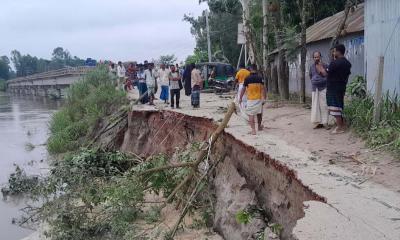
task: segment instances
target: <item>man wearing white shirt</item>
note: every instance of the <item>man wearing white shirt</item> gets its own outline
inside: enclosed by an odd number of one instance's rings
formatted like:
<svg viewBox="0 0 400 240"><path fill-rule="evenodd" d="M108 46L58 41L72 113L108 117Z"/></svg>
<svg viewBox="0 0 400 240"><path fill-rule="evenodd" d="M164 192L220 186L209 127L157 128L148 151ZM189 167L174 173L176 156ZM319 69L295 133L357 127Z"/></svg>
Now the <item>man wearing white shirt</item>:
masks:
<svg viewBox="0 0 400 240"><path fill-rule="evenodd" d="M154 68L153 70L154 66L152 63L149 63L147 68L144 73L145 77L146 84L148 89L149 104L152 105L154 105L154 95L156 90L157 84L156 78L156 74Z"/></svg>
<svg viewBox="0 0 400 240"><path fill-rule="evenodd" d="M117 71L117 75L119 80L118 81L118 86L119 90L121 87L123 90L123 85L125 78L126 70L121 61L118 62Z"/></svg>
<svg viewBox="0 0 400 240"><path fill-rule="evenodd" d="M168 104L169 94L169 80L170 70L167 68L166 68L165 64L161 64L160 68L158 72L158 75L161 86L161 91L160 98L162 101L163 99L165 103Z"/></svg>

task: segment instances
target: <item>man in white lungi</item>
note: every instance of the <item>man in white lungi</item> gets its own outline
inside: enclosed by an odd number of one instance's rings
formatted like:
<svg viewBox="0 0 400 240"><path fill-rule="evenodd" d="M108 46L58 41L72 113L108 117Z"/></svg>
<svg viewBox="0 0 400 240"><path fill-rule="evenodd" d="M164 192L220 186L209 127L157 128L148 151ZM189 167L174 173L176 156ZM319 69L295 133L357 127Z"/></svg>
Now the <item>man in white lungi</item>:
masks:
<svg viewBox="0 0 400 240"><path fill-rule="evenodd" d="M257 115L258 131L262 131L263 129L262 118L263 106L265 102L266 97L266 93L262 77L257 73L257 65L253 64L251 67L251 74L245 80L243 84L243 88L240 94L239 105L242 104L245 93L247 97L247 104L246 102L245 112L249 117L249 123L252 130L249 134L256 135L255 118Z"/></svg>
<svg viewBox="0 0 400 240"><path fill-rule="evenodd" d="M325 127L328 128L328 121L329 113L327 104L326 99L326 94L327 80L325 76L318 70L320 65L323 69L327 69L327 64L323 63L321 59L321 53L317 51L313 53L314 63L310 67L309 73L312 87L312 102L311 117L311 121L314 125L314 129Z"/></svg>

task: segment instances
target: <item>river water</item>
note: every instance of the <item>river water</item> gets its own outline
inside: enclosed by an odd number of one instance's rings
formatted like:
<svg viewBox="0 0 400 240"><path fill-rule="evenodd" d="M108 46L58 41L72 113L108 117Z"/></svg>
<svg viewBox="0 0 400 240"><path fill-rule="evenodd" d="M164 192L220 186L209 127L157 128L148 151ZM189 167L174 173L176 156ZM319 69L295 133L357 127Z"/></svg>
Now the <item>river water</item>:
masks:
<svg viewBox="0 0 400 240"><path fill-rule="evenodd" d="M44 145L48 136L48 124L52 114L60 107L61 102L40 97L28 96L11 96L0 91L0 185L3 186L7 183L9 175L15 170L15 164L19 165L29 174L45 174L48 167L47 164L48 153ZM22 215L19 210L25 206L25 199L13 199L9 198L0 200L0 239L9 240L18 240L29 235L32 231L12 224L12 219ZM32 149L29 145L36 146Z"/></svg>

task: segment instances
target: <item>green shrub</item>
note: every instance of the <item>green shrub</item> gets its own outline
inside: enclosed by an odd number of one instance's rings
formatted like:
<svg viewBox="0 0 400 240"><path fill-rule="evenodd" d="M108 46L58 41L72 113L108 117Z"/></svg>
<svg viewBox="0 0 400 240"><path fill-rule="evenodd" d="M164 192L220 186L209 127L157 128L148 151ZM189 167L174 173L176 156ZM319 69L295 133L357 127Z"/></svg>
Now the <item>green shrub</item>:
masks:
<svg viewBox="0 0 400 240"><path fill-rule="evenodd" d="M355 132L360 136L365 139L368 145L374 147L379 148L386 147L386 149L391 150L400 154L400 110L399 112L400 101L397 94L391 94L388 92L383 96L382 100L381 119L378 123L374 123L374 100L370 95L364 94L366 87L366 83L363 79L359 78L353 81L348 87L347 92L351 96L351 100L347 102L344 111L345 116L348 123Z"/></svg>
<svg viewBox="0 0 400 240"><path fill-rule="evenodd" d="M356 76L355 76L347 88L347 94L356 97L361 98L365 98L367 95L367 86L366 81L364 78L364 77L358 75Z"/></svg>
<svg viewBox="0 0 400 240"><path fill-rule="evenodd" d="M108 73L107 68L103 66L97 68L89 73L81 80L70 86L67 95L67 100L66 104L61 110L54 114L50 122L50 136L48 142L48 149L50 153L64 153L70 151L76 150L79 146L84 145L84 137L90 132L97 121L106 116L112 114L113 110L117 109L128 102L124 92L115 89L114 81Z"/></svg>

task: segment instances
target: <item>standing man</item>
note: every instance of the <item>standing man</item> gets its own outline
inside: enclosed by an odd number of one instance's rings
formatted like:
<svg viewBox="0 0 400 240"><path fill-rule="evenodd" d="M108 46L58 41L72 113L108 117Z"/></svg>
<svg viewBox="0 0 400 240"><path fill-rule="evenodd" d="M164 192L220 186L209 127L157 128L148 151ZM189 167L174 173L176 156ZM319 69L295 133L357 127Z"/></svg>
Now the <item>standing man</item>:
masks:
<svg viewBox="0 0 400 240"><path fill-rule="evenodd" d="M166 104L168 103L169 95L169 84L170 78L169 80L170 73L169 69L166 68L165 64L161 64L161 68L158 72L158 76L160 81L161 87L160 99L165 101L163 102Z"/></svg>
<svg viewBox="0 0 400 240"><path fill-rule="evenodd" d="M109 67L109 72L113 82L115 84L114 80L115 82L116 80L116 86L118 86L117 70L114 63L110 62Z"/></svg>
<svg viewBox="0 0 400 240"><path fill-rule="evenodd" d="M192 68L191 69L191 64L187 64L185 67L185 69L182 75L184 84L185 91L185 95L188 96L190 96L192 91L191 74Z"/></svg>
<svg viewBox="0 0 400 240"><path fill-rule="evenodd" d="M174 108L175 106L174 104L176 99L176 108L179 109L180 109L179 105L180 95L180 91L182 87L181 78L181 77L174 65L171 65L171 71L169 77L169 84L171 96L171 108Z"/></svg>
<svg viewBox="0 0 400 240"><path fill-rule="evenodd" d="M154 66L152 63L148 63L148 67L144 72L146 84L147 86L147 90L149 101L149 105L154 105L154 95L156 91L157 85L157 83L155 75Z"/></svg>
<svg viewBox="0 0 400 240"><path fill-rule="evenodd" d="M123 89L124 84L125 80L126 70L121 61L119 61L118 64L117 68L118 84L118 88L121 89L121 88Z"/></svg>
<svg viewBox="0 0 400 240"><path fill-rule="evenodd" d="M345 93L348 80L349 76L351 73L351 63L346 59L344 55L346 50L344 44L339 44L334 47L333 51L334 55L334 59L329 65L327 69L324 69L321 65L317 66L317 70L327 77L327 103L329 112L336 120L336 127L331 134L337 134L344 133L345 129L345 125L343 116L344 100Z"/></svg>
<svg viewBox="0 0 400 240"><path fill-rule="evenodd" d="M313 53L314 64L310 66L309 74L311 82L312 88L312 102L311 117L311 121L314 125L314 129L320 128L325 126L327 129L328 125L328 121L329 113L326 101L326 91L327 79L319 69L327 69L328 65L322 62L321 57L322 57L320 52L317 51Z"/></svg>
<svg viewBox="0 0 400 240"><path fill-rule="evenodd" d="M255 121L255 117L257 116L258 128L259 132L263 130L262 119L263 106L265 102L266 97L266 93L262 78L258 75L257 70L257 65L252 64L250 68L251 72L249 76L245 79L242 90L240 94L239 103L241 106L245 92L247 95L247 104L245 109L245 113L249 116L249 123L252 129L249 134L256 135Z"/></svg>
<svg viewBox="0 0 400 240"><path fill-rule="evenodd" d="M145 69L147 69L148 65L140 65L139 68L139 70L137 74L138 78L138 87L140 99L140 101L143 105L144 104L148 102L148 99L147 86L144 71L145 73Z"/></svg>
<svg viewBox="0 0 400 240"><path fill-rule="evenodd" d="M243 87L245 80L249 75L250 77L250 71L249 71L246 69L244 64L240 64L240 69L237 73L235 79L235 84L238 84L238 89L237 98L237 102L240 98L240 97ZM243 109L245 108L246 102L247 100L246 95L244 95L242 100L242 104L240 104L240 108Z"/></svg>
<svg viewBox="0 0 400 240"><path fill-rule="evenodd" d="M192 86L191 99L191 103L194 109L195 108L199 108L200 106L200 91L202 87L203 82L200 71L197 69L195 64L193 62L191 65L192 70L191 71L191 82Z"/></svg>

